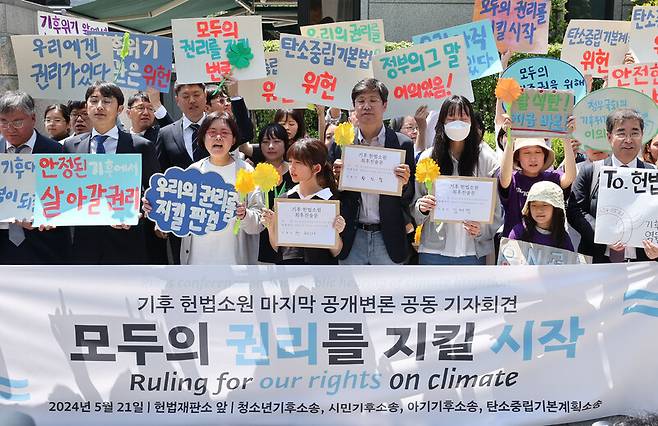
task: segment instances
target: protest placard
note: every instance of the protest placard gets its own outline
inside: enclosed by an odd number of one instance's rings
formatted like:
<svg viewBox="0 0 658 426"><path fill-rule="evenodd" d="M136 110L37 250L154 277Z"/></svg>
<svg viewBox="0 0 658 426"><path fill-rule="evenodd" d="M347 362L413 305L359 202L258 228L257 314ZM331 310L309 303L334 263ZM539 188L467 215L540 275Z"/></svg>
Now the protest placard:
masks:
<svg viewBox="0 0 658 426"><path fill-rule="evenodd" d="M524 88L520 96L511 106L510 114L512 122L511 129L513 137L564 137L568 134L567 125L568 118L572 115L574 104L574 94L569 91L548 90Z"/></svg>
<svg viewBox="0 0 658 426"><path fill-rule="evenodd" d="M529 2L522 0L495 1L485 0L474 0L473 22L484 19L490 19L492 23L492 28L495 36L498 49L501 52L509 51L531 53L546 53L548 49L548 41L549 19L551 8L551 0L538 0Z"/></svg>
<svg viewBox="0 0 658 426"><path fill-rule="evenodd" d="M631 25L629 35L629 46L639 63L658 61L658 6L634 6L631 15Z"/></svg>
<svg viewBox="0 0 658 426"><path fill-rule="evenodd" d="M36 188L34 214L34 225L64 226L87 225L134 225L138 224L141 193L141 156L137 154L35 154L34 158L36 173Z"/></svg>
<svg viewBox="0 0 658 426"><path fill-rule="evenodd" d="M316 248L324 248L328 249L335 248L338 242L338 233L333 225L336 216L340 214L340 202L335 200L307 200L275 198L276 222L276 240L278 246Z"/></svg>
<svg viewBox="0 0 658 426"><path fill-rule="evenodd" d="M385 46L384 23L382 19L369 20L350 21L304 26L300 27L301 36L333 41L339 41L364 45L372 47L374 54L380 54L385 52Z"/></svg>
<svg viewBox="0 0 658 426"><path fill-rule="evenodd" d="M0 221L15 220L31 220L33 215L35 187L36 183L33 154L0 154Z"/></svg>
<svg viewBox="0 0 658 426"><path fill-rule="evenodd" d="M652 98L654 102L658 102L658 61L653 63L637 64L629 64L610 68L608 79L608 87L623 87L632 89L642 93Z"/></svg>
<svg viewBox="0 0 658 426"><path fill-rule="evenodd" d="M603 151L610 151L611 147L607 139L606 122L607 116L612 112L621 108L630 108L636 110L643 118L644 122L643 143L650 141L658 132L658 107L654 101L646 95L631 89L618 87L608 87L591 92L574 106L573 114L576 121L573 136L586 148Z"/></svg>
<svg viewBox="0 0 658 426"><path fill-rule="evenodd" d="M642 240L648 240L658 245L658 170L626 167L618 167L602 166L600 175L594 241L600 244L612 245L619 243L632 247L643 247Z"/></svg>
<svg viewBox="0 0 658 426"><path fill-rule="evenodd" d="M372 47L341 42L315 39L288 34L281 34L278 67L279 74L286 77L277 81L275 92L277 96L295 100L299 102L311 103L346 109L352 109L351 91L357 82L373 76L371 65L373 54Z"/></svg>
<svg viewBox="0 0 658 426"><path fill-rule="evenodd" d="M422 105L428 105L430 110L439 110L444 100L452 95L461 95L472 101L474 100L470 79L462 77L468 75L468 65L464 38L461 34L454 37L439 40L375 56L373 60L373 69L374 77L386 85L389 90L388 105L383 117L389 118L407 115Z"/></svg>
<svg viewBox="0 0 658 426"><path fill-rule="evenodd" d="M108 25L105 23L93 21L90 20L38 11L37 14L37 35L87 35L92 32L97 31L108 31Z"/></svg>
<svg viewBox="0 0 658 426"><path fill-rule="evenodd" d="M342 159L343 163L339 181L339 190L345 190L390 195L401 195L403 185L394 172L394 168L404 163L406 151L402 150L356 145L347 145L342 148Z"/></svg>
<svg viewBox="0 0 658 426"><path fill-rule="evenodd" d="M98 36L47 36L19 35L11 37L15 56L20 89L30 94L35 98L56 100L61 101L65 99L84 99L84 95L88 87L98 80L112 80L113 62L112 42L110 38Z"/></svg>
<svg viewBox="0 0 658 426"><path fill-rule="evenodd" d="M595 77L607 77L609 67L623 64L624 57L628 50L629 33L631 23L627 21L593 20L571 20L564 36L561 52L561 59L573 65L585 75L591 75Z"/></svg>
<svg viewBox="0 0 658 426"><path fill-rule="evenodd" d="M452 222L473 221L488 224L493 223L496 201L496 179L488 178L453 176L439 176L433 185L436 202L436 206L433 210L433 221Z"/></svg>
<svg viewBox="0 0 658 426"><path fill-rule="evenodd" d="M266 76L264 58L262 28L262 18L259 14L255 16L194 18L188 19L171 19L174 55L176 64L177 83L220 82L225 74L232 72L233 77L237 80L262 78Z"/></svg>
<svg viewBox="0 0 658 426"><path fill-rule="evenodd" d="M265 52L265 62L267 77L262 79L248 80L243 80L238 83L239 91L245 102L251 110L272 109L297 109L306 108L307 104L290 99L277 96L274 94L278 79L278 52Z"/></svg>
<svg viewBox="0 0 658 426"><path fill-rule="evenodd" d="M413 36L412 40L415 45L421 44L456 36L463 35L466 45L469 73L471 80L473 80L498 73L502 71L502 67L493 34L491 21L487 19L476 21L464 24L419 35Z"/></svg>
<svg viewBox="0 0 658 426"><path fill-rule="evenodd" d="M203 235L211 232L225 229L228 223L235 215L239 198L233 184L225 182L220 174L213 172L203 173L194 167L184 170L178 167L172 167L161 173L154 174L150 179L150 185L144 195L153 208L147 217L157 224L158 229L182 237L190 235Z"/></svg>
<svg viewBox="0 0 658 426"><path fill-rule="evenodd" d="M500 247L497 263L499 265L557 265L580 264L588 264L592 263L592 258L575 252L544 245L517 240L513 240L506 238L501 238Z"/></svg>
<svg viewBox="0 0 658 426"><path fill-rule="evenodd" d="M525 58L515 62L503 71L502 78L511 78L517 81L522 88L529 88L561 90L569 90L573 91L576 103L587 94L587 90L585 80L581 72L572 65L561 60L553 58L534 57L532 58Z"/></svg>
<svg viewBox="0 0 658 426"><path fill-rule="evenodd" d="M94 35L108 36L112 38L114 57L113 81L119 86L124 88L144 91L149 87L153 87L163 93L169 92L172 69L172 39L164 37L130 33L128 55L122 60L121 55L124 33L112 32L93 32Z"/></svg>

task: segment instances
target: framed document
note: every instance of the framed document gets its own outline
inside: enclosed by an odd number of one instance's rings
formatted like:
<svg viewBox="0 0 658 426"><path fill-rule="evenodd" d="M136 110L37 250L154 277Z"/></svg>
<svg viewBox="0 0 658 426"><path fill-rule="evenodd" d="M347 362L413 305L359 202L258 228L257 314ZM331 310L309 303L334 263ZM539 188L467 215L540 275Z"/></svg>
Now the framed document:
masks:
<svg viewBox="0 0 658 426"><path fill-rule="evenodd" d="M405 162L405 150L355 145L349 145L342 148L342 169L339 182L339 189L353 191L379 194L401 196L403 184L396 176L394 172L395 167Z"/></svg>
<svg viewBox="0 0 658 426"><path fill-rule="evenodd" d="M308 200L277 198L275 202L277 245L287 247L324 248L328 249L335 248L338 242L338 233L333 226L335 218L340 212L340 202L336 200Z"/></svg>
<svg viewBox="0 0 658 426"><path fill-rule="evenodd" d="M434 185L434 195L436 199L436 207L433 212L433 219L438 221L449 222L473 221L488 224L493 222L496 197L496 179L488 178L453 176L439 176Z"/></svg>

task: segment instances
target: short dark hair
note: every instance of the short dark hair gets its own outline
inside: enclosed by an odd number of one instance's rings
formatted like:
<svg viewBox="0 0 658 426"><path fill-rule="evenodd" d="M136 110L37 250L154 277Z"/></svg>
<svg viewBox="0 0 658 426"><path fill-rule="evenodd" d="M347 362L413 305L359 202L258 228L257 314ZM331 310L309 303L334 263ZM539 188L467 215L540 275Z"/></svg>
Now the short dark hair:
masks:
<svg viewBox="0 0 658 426"><path fill-rule="evenodd" d="M70 111L68 107L66 105L62 104L53 104L46 107L46 108L44 112L44 119L46 118L47 114L51 111L55 110L60 112L68 124L70 120Z"/></svg>
<svg viewBox="0 0 658 426"><path fill-rule="evenodd" d="M206 105L210 105L212 100L218 97L230 98L227 91L226 86L224 86L218 90L218 86L214 85L205 87L206 101Z"/></svg>
<svg viewBox="0 0 658 426"><path fill-rule="evenodd" d="M131 108L135 102L139 101L146 102L150 102L150 97L145 92L139 91L130 97L127 102L127 108Z"/></svg>
<svg viewBox="0 0 658 426"><path fill-rule="evenodd" d="M283 126L276 122L274 122L265 126L259 133L258 138L258 142L259 146L263 143L264 138L274 138L282 140L284 143L284 159L286 158L286 154L290 145L290 141L287 132Z"/></svg>
<svg viewBox="0 0 658 426"><path fill-rule="evenodd" d="M380 81L374 78L367 78L360 81L356 84L352 90L351 97L354 106L357 97L366 92L371 92L376 91L384 104L387 102L388 94L388 90L384 84Z"/></svg>
<svg viewBox="0 0 658 426"><path fill-rule="evenodd" d="M608 133L611 133L616 125L626 120L638 120L639 122L641 131L644 131L644 119L636 110L628 108L621 108L623 109L618 109L612 112L607 116L606 123L606 128Z"/></svg>
<svg viewBox="0 0 658 426"><path fill-rule="evenodd" d="M69 110L69 112L75 109L86 109L86 101L69 100L67 104L67 106Z"/></svg>
<svg viewBox="0 0 658 426"><path fill-rule="evenodd" d="M119 87L115 83L103 81L97 81L92 85L88 88L85 94L85 102L89 99L96 89L98 90L102 96L107 97L112 97L117 99L119 106L123 106L125 99L123 93Z"/></svg>
<svg viewBox="0 0 658 426"><path fill-rule="evenodd" d="M180 83L176 82L174 86L174 90L176 96L179 92L184 86L198 86L203 90L205 91L205 84L203 83Z"/></svg>
<svg viewBox="0 0 658 426"><path fill-rule="evenodd" d="M240 139L239 128L235 119L226 113L212 112L205 117L199 129L198 133L197 142L198 148L205 158L211 154L206 150L204 141L207 131L214 121L219 120L224 121L231 131L234 138L234 142L229 151L233 151L240 143Z"/></svg>
<svg viewBox="0 0 658 426"><path fill-rule="evenodd" d="M299 139L306 136L306 131L304 117L304 109L278 109L275 113L274 117L273 122L278 123L282 121L286 121L291 116L297 123L298 129L295 135L291 138L291 142Z"/></svg>

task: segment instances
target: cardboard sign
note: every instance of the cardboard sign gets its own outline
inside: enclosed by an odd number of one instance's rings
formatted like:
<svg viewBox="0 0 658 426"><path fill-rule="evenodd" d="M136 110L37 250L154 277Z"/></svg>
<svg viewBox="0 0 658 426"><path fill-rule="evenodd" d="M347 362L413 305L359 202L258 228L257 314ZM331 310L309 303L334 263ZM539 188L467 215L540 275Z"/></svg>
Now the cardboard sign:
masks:
<svg viewBox="0 0 658 426"><path fill-rule="evenodd" d="M262 28L262 16L245 16L235 17L219 17L180 19L171 19L174 55L176 64L177 83L220 82L225 74L232 72L233 77L238 80L262 78L266 76L264 60ZM247 59L247 55L239 55L249 64L232 65L227 48L235 43L242 44L246 42L253 55L253 59Z"/></svg>
<svg viewBox="0 0 658 426"><path fill-rule="evenodd" d="M511 240L507 238L501 238L499 254L497 261L497 265L559 265L582 264L592 264L592 257L583 255L575 252L544 245L517 240Z"/></svg>
<svg viewBox="0 0 658 426"><path fill-rule="evenodd" d="M373 20L347 21L334 23L313 25L300 27L300 31L302 36L326 40L360 44L372 47L374 54L381 54L385 52L384 23L382 19L375 19Z"/></svg>
<svg viewBox="0 0 658 426"><path fill-rule="evenodd" d="M632 51L639 62L641 63L658 61L658 6L634 6L631 16L631 25L629 35L629 47Z"/></svg>
<svg viewBox="0 0 658 426"><path fill-rule="evenodd" d="M614 67L609 70L608 83L608 87L623 87L632 89L645 94L658 103L658 61L653 63L637 64L631 64Z"/></svg>
<svg viewBox="0 0 658 426"><path fill-rule="evenodd" d="M609 67L622 65L624 57L628 50L629 33L631 23L627 21L591 20L571 20L564 37L561 53L561 59L571 64L580 70L583 75L591 75L595 77L607 77Z"/></svg>
<svg viewBox="0 0 658 426"><path fill-rule="evenodd" d="M541 89L529 89L525 88L518 99L512 104L510 114L512 120L511 129L513 137L564 137L568 134L567 125L567 120L573 114L574 100L573 93L568 91L545 90Z"/></svg>
<svg viewBox="0 0 658 426"><path fill-rule="evenodd" d="M529 2L522 0L493 1L489 0L476 0L474 6L473 21L485 19L490 19L498 48L500 52L509 51L531 53L546 53L548 49L548 41L549 19L551 8L551 0L540 0Z"/></svg>
<svg viewBox="0 0 658 426"><path fill-rule="evenodd" d="M430 110L439 110L444 100L452 95L462 95L472 101L474 100L470 79L463 78L468 72L468 62L466 58L466 48L463 35L452 37L375 56L373 60L373 67L374 77L384 83L389 90L388 104L384 116L386 118L408 115L422 105L428 105Z"/></svg>
<svg viewBox="0 0 658 426"><path fill-rule="evenodd" d="M276 96L294 99L299 102L311 103L344 109L352 109L351 92L356 83L366 78L372 77L371 62L373 58L373 51L371 47L340 42L321 40L281 33L279 57L279 74L286 77L277 81L275 92Z"/></svg>
<svg viewBox="0 0 658 426"><path fill-rule="evenodd" d="M400 196L402 192L402 182L394 175L394 168L405 162L405 151L403 150L355 145L342 146L342 158L343 164L339 182L339 190L343 190Z"/></svg>
<svg viewBox="0 0 658 426"><path fill-rule="evenodd" d="M276 221L276 239L278 246L287 247L324 248L328 249L335 248L338 243L338 233L333 226L336 216L340 214L340 202L333 200L304 200L275 198Z"/></svg>
<svg viewBox="0 0 658 426"><path fill-rule="evenodd" d="M569 90L573 92L575 96L575 102L577 102L587 94L587 90L585 80L581 72L572 65L559 59L542 57L535 57L518 60L511 65L502 73L502 78L512 78L518 82L521 87L526 88L534 88L548 90Z"/></svg>
<svg viewBox="0 0 658 426"><path fill-rule="evenodd" d="M243 80L238 83L238 91L244 100L249 109L254 110L287 109L302 109L307 107L306 103L296 101L291 99L279 97L274 94L278 79L278 52L265 52L265 62L267 77L262 79L248 80Z"/></svg>
<svg viewBox="0 0 658 426"><path fill-rule="evenodd" d="M433 187L436 200L436 206L433 211L433 221L452 222L473 221L491 225L493 221L497 196L496 179L488 178L453 176L439 176Z"/></svg>
<svg viewBox="0 0 658 426"><path fill-rule="evenodd" d="M412 40L415 45L426 43L459 35L463 35L466 45L469 73L471 80L473 80L498 73L502 71L502 67L493 34L492 27L490 20L486 19L464 24L419 35L413 36Z"/></svg>
<svg viewBox="0 0 658 426"><path fill-rule="evenodd" d="M600 244L612 245L620 242L627 246L643 248L642 240L648 240L658 245L658 169L644 169L625 167L615 167L603 166L600 175L594 241Z"/></svg>
<svg viewBox="0 0 658 426"><path fill-rule="evenodd" d="M33 213L36 179L33 154L0 154L0 221L27 220L32 219Z"/></svg>
<svg viewBox="0 0 658 426"><path fill-rule="evenodd" d="M41 11L37 11L37 35L87 35L95 31L99 31L108 32L108 24L69 16L53 14Z"/></svg>
<svg viewBox="0 0 658 426"><path fill-rule="evenodd" d="M16 64L20 90L30 93L33 97L43 99L52 99L61 101L65 99L84 99L84 95L88 87L98 80L112 80L113 62L112 40L108 37L94 36L44 36L22 35L11 37L13 48L16 55Z"/></svg>

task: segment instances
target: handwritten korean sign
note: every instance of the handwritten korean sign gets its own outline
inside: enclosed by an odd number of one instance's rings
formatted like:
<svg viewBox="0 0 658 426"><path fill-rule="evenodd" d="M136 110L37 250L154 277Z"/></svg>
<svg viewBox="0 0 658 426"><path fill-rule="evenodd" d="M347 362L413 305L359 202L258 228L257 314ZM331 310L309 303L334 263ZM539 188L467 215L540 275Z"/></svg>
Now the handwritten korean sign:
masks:
<svg viewBox="0 0 658 426"><path fill-rule="evenodd" d="M469 72L471 80L473 80L501 72L502 68L492 29L491 21L487 19L477 21L468 23L415 36L411 39L415 45L460 35L464 36L466 47Z"/></svg>
<svg viewBox="0 0 658 426"><path fill-rule="evenodd" d="M658 63L654 63L634 64L630 64L612 68L609 70L608 83L608 87L626 87L644 93L658 103Z"/></svg>
<svg viewBox="0 0 658 426"><path fill-rule="evenodd" d="M375 54L380 54L385 52L384 24L382 19L376 19L374 20L367 20L340 22L334 23L304 26L300 28L302 36L325 40L345 42L371 46Z"/></svg>
<svg viewBox="0 0 658 426"><path fill-rule="evenodd" d="M548 0L533 0L529 1L521 0L476 0L474 6L473 21L485 19L490 19L499 52L510 51L532 53L546 53L548 49L548 40L549 18L552 3Z"/></svg>
<svg viewBox="0 0 658 426"><path fill-rule="evenodd" d="M346 109L352 108L351 91L355 84L365 78L372 77L371 63L373 56L373 51L371 47L340 42L315 39L282 33L280 39L279 64L279 74L286 77L277 81L275 92L277 96L304 102L317 104Z"/></svg>
<svg viewBox="0 0 658 426"><path fill-rule="evenodd" d="M239 198L238 194L232 184L225 182L220 174L213 172L203 173L194 167L184 170L178 167L171 167L163 173L154 174L150 179L150 186L144 194L152 207L152 211L148 214L148 218L157 224L158 228L166 232L171 232L176 235L182 237L190 235L203 235L210 232L223 230L235 215Z"/></svg>
<svg viewBox="0 0 658 426"><path fill-rule="evenodd" d="M591 75L595 77L602 77L607 76L610 67L622 64L625 55L628 49L629 34L631 22L625 21L571 20L564 37L561 53L561 59L571 64L580 70L583 75Z"/></svg>
<svg viewBox="0 0 658 426"><path fill-rule="evenodd" d="M470 79L462 77L468 75L468 65L464 37L460 35L375 56L373 63L374 77L383 82L389 89L390 93L385 118L407 115L422 105L428 105L430 109L439 110L445 99L452 95L461 95L473 101L473 93Z"/></svg>
<svg viewBox="0 0 658 426"><path fill-rule="evenodd" d="M87 20L73 17L54 14L38 11L37 16L37 33L40 35L87 35L91 32L96 31L108 31L108 25L105 23Z"/></svg>
<svg viewBox="0 0 658 426"><path fill-rule="evenodd" d="M572 65L559 59L538 57L520 59L511 65L502 74L502 78L512 78L518 82L521 87L528 88L563 90L570 90L574 93L576 103L587 94L585 80L581 72Z"/></svg>
<svg viewBox="0 0 658 426"><path fill-rule="evenodd" d="M88 87L96 81L111 79L113 67L112 60L112 42L110 38L97 36L44 36L23 35L11 37L14 51L16 55L16 63L20 89L31 94L36 98L61 100L66 99L84 99L84 95Z"/></svg>
<svg viewBox="0 0 658 426"><path fill-rule="evenodd" d="M274 94L278 79L278 52L265 52L265 62L267 77L262 79L248 80L243 80L238 83L240 93L249 109L255 110L264 109L283 109L306 108L307 104L290 99L279 97Z"/></svg>
<svg viewBox="0 0 658 426"><path fill-rule="evenodd" d="M587 264L592 263L592 257L584 255L567 250L519 240L511 240L507 238L502 238L500 244L500 249L497 264L500 265L558 265L581 264Z"/></svg>
<svg viewBox="0 0 658 426"><path fill-rule="evenodd" d="M337 244L338 233L333 226L334 221L339 212L340 201L330 200L304 200L275 198L277 244L280 246L318 248L334 248Z"/></svg>
<svg viewBox="0 0 658 426"><path fill-rule="evenodd" d="M496 180L491 178L439 176L434 185L434 195L438 203L433 211L433 220L447 222L460 222L466 220L489 224L493 222L496 199Z"/></svg>
<svg viewBox="0 0 658 426"><path fill-rule="evenodd" d="M395 176L394 170L397 166L404 163L405 155L404 150L355 145L348 145L342 148L342 158L343 164L339 182L339 190L346 190L389 195L401 195L403 183Z"/></svg>
<svg viewBox="0 0 658 426"><path fill-rule="evenodd" d="M222 80L222 76L232 71L234 77L238 80L262 78L266 76L263 51L262 22L261 16L245 16L243 17L217 17L185 19L172 19L172 24L174 56L176 63L177 81L181 83L212 82L218 82ZM247 45L253 55L253 59L248 59L248 55L242 53L238 54L246 61L246 67L239 67L231 64L228 50L236 43L243 45Z"/></svg>
<svg viewBox="0 0 658 426"><path fill-rule="evenodd" d="M0 154L0 221L11 219L24 220L32 219L35 188L35 173L34 168L33 155L29 154Z"/></svg>
<svg viewBox="0 0 658 426"><path fill-rule="evenodd" d="M631 17L631 24L629 36L629 47L633 52L639 62L641 63L658 61L658 6L634 6Z"/></svg>
<svg viewBox="0 0 658 426"><path fill-rule="evenodd" d="M513 137L563 137L568 134L567 125L568 117L572 115L574 104L574 97L572 92L540 89L523 89L518 99L512 104L510 113L512 121L511 128Z"/></svg>
<svg viewBox="0 0 658 426"><path fill-rule="evenodd" d="M117 225L122 224L137 225L139 215L141 180L141 156L137 154L39 154L35 157L36 175L36 190L34 214L34 226L42 225L66 226L81 225Z"/></svg>

